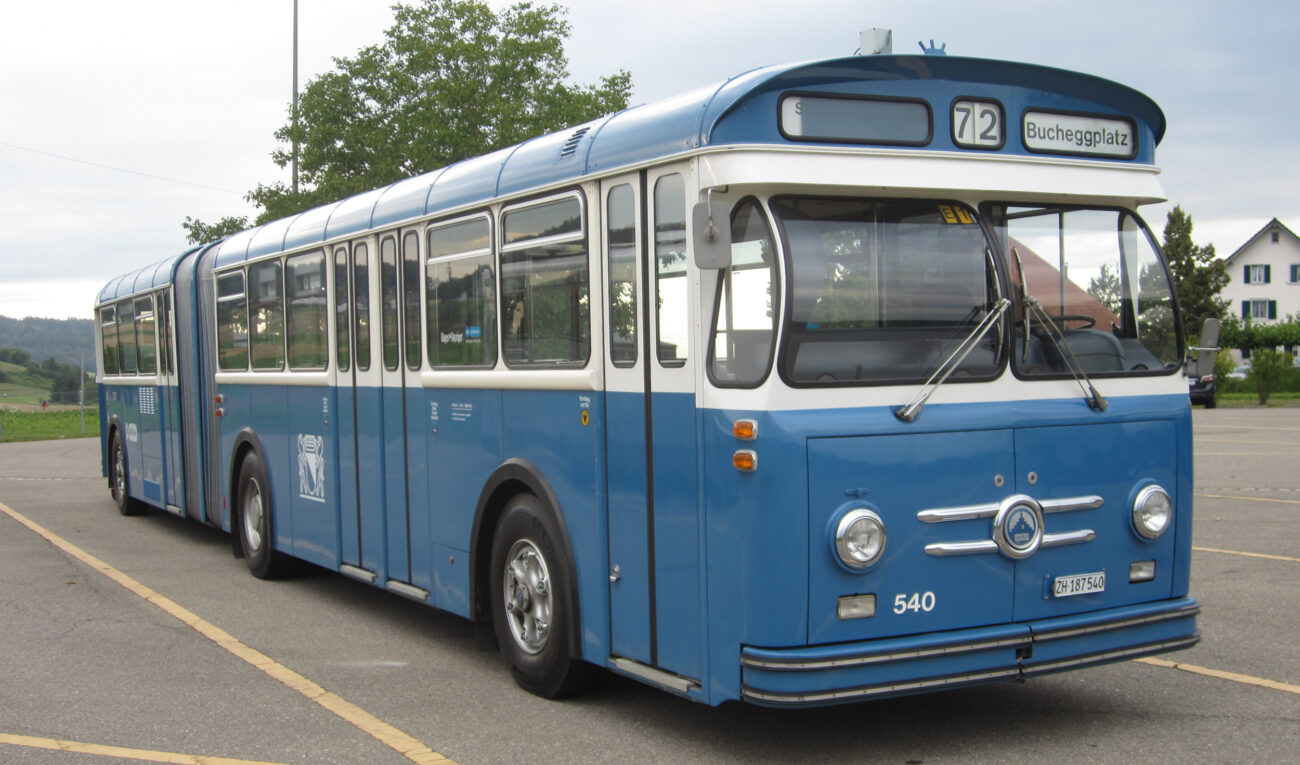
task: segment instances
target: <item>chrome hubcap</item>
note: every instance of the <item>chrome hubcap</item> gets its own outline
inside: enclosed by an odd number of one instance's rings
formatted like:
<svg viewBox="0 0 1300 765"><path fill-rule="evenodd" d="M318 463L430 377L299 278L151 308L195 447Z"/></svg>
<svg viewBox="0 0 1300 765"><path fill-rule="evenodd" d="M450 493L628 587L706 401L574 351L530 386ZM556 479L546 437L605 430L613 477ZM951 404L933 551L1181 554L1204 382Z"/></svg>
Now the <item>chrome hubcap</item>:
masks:
<svg viewBox="0 0 1300 765"><path fill-rule="evenodd" d="M261 549L262 541L263 506L260 487L256 479L251 479L245 487L242 511L243 525L245 542L249 552L255 552Z"/></svg>
<svg viewBox="0 0 1300 765"><path fill-rule="evenodd" d="M545 648L548 639L552 613L552 596L546 563L539 550L530 540L523 539L515 542L507 556L503 580L503 591L506 617L516 644L526 653L537 654Z"/></svg>
<svg viewBox="0 0 1300 765"><path fill-rule="evenodd" d="M124 456L120 445L114 455L113 480L113 490L115 497L119 498L124 495L125 479L125 471Z"/></svg>

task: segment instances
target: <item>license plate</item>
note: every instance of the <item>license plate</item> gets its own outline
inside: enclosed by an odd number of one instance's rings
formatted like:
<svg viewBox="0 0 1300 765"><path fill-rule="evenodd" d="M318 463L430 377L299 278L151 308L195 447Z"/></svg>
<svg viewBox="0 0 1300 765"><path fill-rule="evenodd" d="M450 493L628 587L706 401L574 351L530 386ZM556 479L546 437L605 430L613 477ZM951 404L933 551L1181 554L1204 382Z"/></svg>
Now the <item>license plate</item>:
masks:
<svg viewBox="0 0 1300 765"><path fill-rule="evenodd" d="M1106 577L1105 572L1095 572L1059 577L1055 578L1053 586L1053 597L1067 597L1105 591Z"/></svg>

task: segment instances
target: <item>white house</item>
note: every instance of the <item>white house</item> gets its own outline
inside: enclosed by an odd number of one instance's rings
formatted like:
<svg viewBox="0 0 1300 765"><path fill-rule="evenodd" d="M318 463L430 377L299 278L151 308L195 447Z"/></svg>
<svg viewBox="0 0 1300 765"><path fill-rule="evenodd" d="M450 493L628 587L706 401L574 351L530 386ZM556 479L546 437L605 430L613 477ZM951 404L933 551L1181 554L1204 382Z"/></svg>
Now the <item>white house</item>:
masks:
<svg viewBox="0 0 1300 765"><path fill-rule="evenodd" d="M1230 281L1219 294L1229 302L1228 312L1243 319L1249 317L1255 323L1280 321L1290 316L1300 317L1300 238L1275 217L1225 260Z"/></svg>

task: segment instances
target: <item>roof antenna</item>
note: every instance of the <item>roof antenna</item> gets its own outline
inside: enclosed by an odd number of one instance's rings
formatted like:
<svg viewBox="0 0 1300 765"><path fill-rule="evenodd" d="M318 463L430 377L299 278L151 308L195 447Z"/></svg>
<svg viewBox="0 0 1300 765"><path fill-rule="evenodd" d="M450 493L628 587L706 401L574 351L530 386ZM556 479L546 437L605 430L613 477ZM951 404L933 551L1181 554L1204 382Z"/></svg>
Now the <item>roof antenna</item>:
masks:
<svg viewBox="0 0 1300 765"><path fill-rule="evenodd" d="M928 49L923 42L919 41L917 42L925 55L946 55L946 42L936 49L934 41L931 37Z"/></svg>

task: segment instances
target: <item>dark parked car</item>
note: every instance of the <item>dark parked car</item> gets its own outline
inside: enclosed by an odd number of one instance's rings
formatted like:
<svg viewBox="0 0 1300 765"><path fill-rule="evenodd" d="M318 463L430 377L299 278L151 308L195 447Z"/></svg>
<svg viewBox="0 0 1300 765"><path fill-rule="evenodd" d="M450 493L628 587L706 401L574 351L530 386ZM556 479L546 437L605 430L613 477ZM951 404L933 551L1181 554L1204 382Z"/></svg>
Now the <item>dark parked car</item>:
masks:
<svg viewBox="0 0 1300 765"><path fill-rule="evenodd" d="M1216 408L1216 387L1214 373L1201 376L1189 375L1189 390L1191 404L1202 404L1209 408Z"/></svg>

